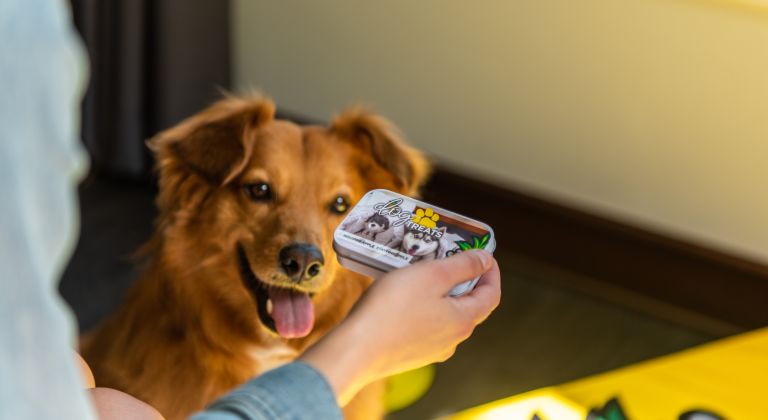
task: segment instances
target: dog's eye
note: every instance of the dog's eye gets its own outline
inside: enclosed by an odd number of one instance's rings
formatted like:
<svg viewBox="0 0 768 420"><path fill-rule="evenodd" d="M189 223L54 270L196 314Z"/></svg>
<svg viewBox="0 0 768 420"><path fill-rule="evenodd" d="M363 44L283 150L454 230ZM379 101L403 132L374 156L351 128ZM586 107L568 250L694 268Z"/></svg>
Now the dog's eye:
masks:
<svg viewBox="0 0 768 420"><path fill-rule="evenodd" d="M345 197L341 196L337 196L332 202L330 206L330 210L334 213L338 214L342 214L346 213L349 208L349 202Z"/></svg>
<svg viewBox="0 0 768 420"><path fill-rule="evenodd" d="M256 201L266 201L272 199L272 191L270 185L262 182L263 183L258 183L248 184L244 186L246 194L251 200Z"/></svg>

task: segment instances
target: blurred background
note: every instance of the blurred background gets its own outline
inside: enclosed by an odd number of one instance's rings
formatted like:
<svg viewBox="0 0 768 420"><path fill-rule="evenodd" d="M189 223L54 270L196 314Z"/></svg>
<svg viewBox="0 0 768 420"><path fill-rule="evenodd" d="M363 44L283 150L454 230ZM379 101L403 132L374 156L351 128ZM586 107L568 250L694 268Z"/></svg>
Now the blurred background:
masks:
<svg viewBox="0 0 768 420"><path fill-rule="evenodd" d="M427 152L439 167L425 191L426 200L487 222L497 230L505 299L497 312L451 360L437 368L434 384L420 401L390 416L394 419L416 419L447 413L502 397L603 372L768 324L768 197L763 188L768 155L768 8L757 1L675 0L490 0L477 3L433 1L355 2L351 1L293 2L198 0L72 0L74 19L91 55L91 82L83 107L83 138L92 158L92 173L81 186L82 236L60 288L73 306L83 329L91 328L117 305L137 274L129 256L151 234L155 191L151 159L143 140L199 110L220 96L220 89L243 92L258 88L274 98L280 114L298 121L326 121L345 106L364 103L395 121L413 145Z"/></svg>

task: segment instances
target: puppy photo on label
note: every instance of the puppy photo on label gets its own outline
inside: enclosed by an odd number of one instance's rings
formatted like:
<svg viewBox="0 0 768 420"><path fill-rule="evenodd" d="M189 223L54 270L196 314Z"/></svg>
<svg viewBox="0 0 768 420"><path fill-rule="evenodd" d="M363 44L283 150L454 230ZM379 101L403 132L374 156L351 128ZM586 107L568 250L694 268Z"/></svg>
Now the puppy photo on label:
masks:
<svg viewBox="0 0 768 420"><path fill-rule="evenodd" d="M385 241L377 240L377 236L385 237L385 235L378 235L390 230L390 221L386 216L378 214L373 214L365 220L364 227L358 231L353 233L377 243L387 243L389 239L388 236Z"/></svg>
<svg viewBox="0 0 768 420"><path fill-rule="evenodd" d="M390 218L375 211L367 205L362 207L356 207L350 215L341 224L340 229L375 243L395 248L399 245L403 231L403 226L395 226Z"/></svg>
<svg viewBox="0 0 768 420"><path fill-rule="evenodd" d="M413 257L411 262L426 261L433 260L438 258L441 245L440 241L440 237L446 233L446 227L441 227L434 230L442 235L433 235L429 232L420 231L414 228L408 228L403 236L400 247L401 251Z"/></svg>

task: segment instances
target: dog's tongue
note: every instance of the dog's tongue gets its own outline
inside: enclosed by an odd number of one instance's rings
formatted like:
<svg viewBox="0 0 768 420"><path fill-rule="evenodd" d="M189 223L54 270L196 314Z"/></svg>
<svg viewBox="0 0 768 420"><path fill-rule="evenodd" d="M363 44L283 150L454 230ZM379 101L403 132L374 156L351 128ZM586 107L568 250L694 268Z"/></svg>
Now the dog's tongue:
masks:
<svg viewBox="0 0 768 420"><path fill-rule="evenodd" d="M268 293L272 304L272 311L271 316L275 322L275 326L279 335L286 338L296 338L306 336L312 329L314 322L314 312L312 302L308 294L281 288L270 288Z"/></svg>

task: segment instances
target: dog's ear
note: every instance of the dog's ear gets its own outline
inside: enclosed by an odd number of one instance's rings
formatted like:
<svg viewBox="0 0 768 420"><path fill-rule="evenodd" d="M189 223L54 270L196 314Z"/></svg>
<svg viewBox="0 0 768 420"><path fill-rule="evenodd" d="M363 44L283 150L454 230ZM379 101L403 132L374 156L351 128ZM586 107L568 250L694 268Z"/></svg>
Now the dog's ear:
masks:
<svg viewBox="0 0 768 420"><path fill-rule="evenodd" d="M409 195L416 195L420 187L427 179L430 169L429 163L422 153L406 144L396 127L387 119L360 108L353 108L343 112L336 117L331 124L330 131L341 138L349 140L372 156L375 162L393 175L395 180L395 184L400 191Z"/></svg>
<svg viewBox="0 0 768 420"><path fill-rule="evenodd" d="M245 99L232 97L219 101L200 113L159 134L148 141L148 146L156 155L161 173L170 166L182 166L211 183L218 186L226 184L240 174L250 160L254 145L256 129L274 118L275 106L269 99Z"/></svg>

